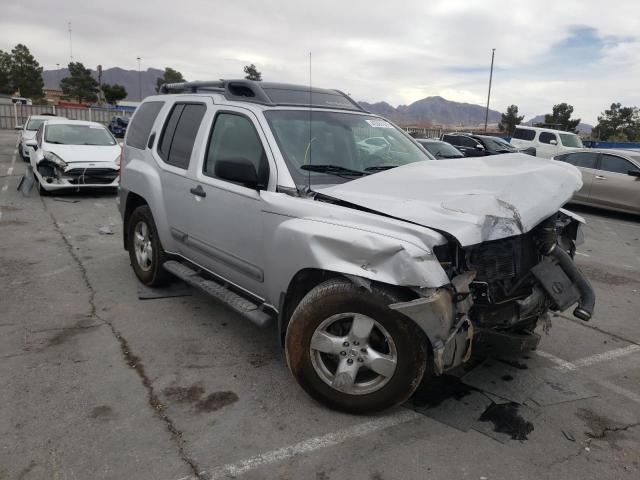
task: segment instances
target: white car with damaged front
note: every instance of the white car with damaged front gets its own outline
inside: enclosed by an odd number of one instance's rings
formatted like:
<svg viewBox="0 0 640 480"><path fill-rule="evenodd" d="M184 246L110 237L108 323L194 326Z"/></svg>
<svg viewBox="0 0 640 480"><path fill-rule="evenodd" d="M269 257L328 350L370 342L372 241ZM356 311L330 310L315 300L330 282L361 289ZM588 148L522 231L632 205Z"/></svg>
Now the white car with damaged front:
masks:
<svg viewBox="0 0 640 480"><path fill-rule="evenodd" d="M96 122L56 119L44 121L37 131L35 148L29 147L29 156L34 175L38 182L40 194L63 189L108 188L118 188L121 148L111 133L102 125Z"/></svg>

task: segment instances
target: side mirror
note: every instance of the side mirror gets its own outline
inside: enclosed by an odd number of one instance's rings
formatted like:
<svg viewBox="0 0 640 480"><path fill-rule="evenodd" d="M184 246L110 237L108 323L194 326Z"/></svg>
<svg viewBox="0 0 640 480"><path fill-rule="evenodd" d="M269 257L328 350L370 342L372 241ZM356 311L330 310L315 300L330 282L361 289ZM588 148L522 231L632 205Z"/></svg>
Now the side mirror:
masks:
<svg viewBox="0 0 640 480"><path fill-rule="evenodd" d="M557 140L552 139L549 143L552 145L557 145Z"/></svg>
<svg viewBox="0 0 640 480"><path fill-rule="evenodd" d="M16 125L14 128L14 130L23 130L23 125Z"/></svg>
<svg viewBox="0 0 640 480"><path fill-rule="evenodd" d="M626 173L630 176L636 177L640 177L640 170L630 170Z"/></svg>
<svg viewBox="0 0 640 480"><path fill-rule="evenodd" d="M480 151L484 151L485 149L485 147L480 144L477 144L475 147L476 149Z"/></svg>
<svg viewBox="0 0 640 480"><path fill-rule="evenodd" d="M249 188L258 189L258 177L256 169L252 162L245 158L233 158L231 159L220 159L216 161L215 168L215 177L233 182L240 183Z"/></svg>

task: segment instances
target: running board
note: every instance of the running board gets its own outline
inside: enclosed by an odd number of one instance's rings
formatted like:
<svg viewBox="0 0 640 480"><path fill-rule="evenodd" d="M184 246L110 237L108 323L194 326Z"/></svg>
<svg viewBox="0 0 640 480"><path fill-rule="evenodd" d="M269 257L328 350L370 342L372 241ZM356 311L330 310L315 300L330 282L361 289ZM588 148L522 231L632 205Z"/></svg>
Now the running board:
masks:
<svg viewBox="0 0 640 480"><path fill-rule="evenodd" d="M198 272L177 261L171 260L163 264L164 269L184 281L188 284L201 290L212 297L226 304L232 309L262 328L271 322L272 316L260 309L260 306L241 296L232 291L220 283L206 279L199 275Z"/></svg>

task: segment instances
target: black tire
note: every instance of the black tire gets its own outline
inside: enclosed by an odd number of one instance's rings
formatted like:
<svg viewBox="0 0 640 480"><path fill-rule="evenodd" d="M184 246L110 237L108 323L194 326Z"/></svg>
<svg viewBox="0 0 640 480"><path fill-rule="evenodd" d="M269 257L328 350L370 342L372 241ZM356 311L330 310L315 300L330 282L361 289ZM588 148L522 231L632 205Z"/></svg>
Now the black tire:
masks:
<svg viewBox="0 0 640 480"><path fill-rule="evenodd" d="M387 290L375 287L370 291L364 289L343 278L336 278L327 281L312 289L303 299L294 311L286 333L285 346L288 365L296 380L309 395L332 408L352 413L366 414L390 408L406 401L413 393L421 381L426 368L429 355L425 337L414 323L402 315L388 308L389 304L401 301ZM316 329L327 319L339 313L354 313L364 315L378 322L386 331L395 345L397 359L396 368L385 384L371 393L352 394L339 391L321 378L313 364L311 350L311 339Z"/></svg>
<svg viewBox="0 0 640 480"><path fill-rule="evenodd" d="M131 264L136 275L141 282L148 286L158 286L168 283L171 279L171 275L162 266L164 262L168 259L159 239L156 226L150 209L147 205L143 205L136 208L131 214L127 226L127 246L130 258ZM145 269L138 261L136 253L136 247L134 239L136 226L141 222L145 224L148 230L148 235L151 245L152 253L150 257L150 266Z"/></svg>

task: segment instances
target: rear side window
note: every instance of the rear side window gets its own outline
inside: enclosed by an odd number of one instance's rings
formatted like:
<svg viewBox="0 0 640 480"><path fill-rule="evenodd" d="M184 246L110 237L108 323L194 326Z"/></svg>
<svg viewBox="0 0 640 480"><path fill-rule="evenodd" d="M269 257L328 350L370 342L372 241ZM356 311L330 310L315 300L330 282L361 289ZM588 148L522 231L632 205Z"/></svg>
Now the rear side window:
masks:
<svg viewBox="0 0 640 480"><path fill-rule="evenodd" d="M129 146L140 149L145 149L147 144L148 138L157 116L164 103L165 102L146 102L139 106L135 113L131 124L127 132L126 145Z"/></svg>
<svg viewBox="0 0 640 480"><path fill-rule="evenodd" d="M168 164L184 169L188 168L191 155L196 136L206 109L205 105L201 104L194 104L176 103L172 109L166 121L161 138L158 145L158 153L163 160Z"/></svg>
<svg viewBox="0 0 640 480"><path fill-rule="evenodd" d="M514 139L518 139L528 141L532 141L535 137L535 131L533 130L526 129L520 128L516 128L513 134L512 138Z"/></svg>
<svg viewBox="0 0 640 480"><path fill-rule="evenodd" d="M247 118L241 115L230 113L220 113L216 118L209 142L206 159L202 173L215 178L215 165L218 160L225 160L241 158L249 160L256 168L260 181L265 181L265 175L268 176L268 167L265 152L260 139L251 121Z"/></svg>
<svg viewBox="0 0 640 480"><path fill-rule="evenodd" d="M598 153L588 152L578 152L576 153L566 154L561 157L563 158L557 157L556 158L571 164L577 167L595 169L597 158Z"/></svg>
<svg viewBox="0 0 640 480"><path fill-rule="evenodd" d="M600 170L616 173L627 174L631 170L637 170L634 164L620 157L608 154L602 154L601 161Z"/></svg>
<svg viewBox="0 0 640 480"><path fill-rule="evenodd" d="M557 142L557 138L555 134L554 133L546 132L541 132L539 138L540 143L550 144L553 139Z"/></svg>

